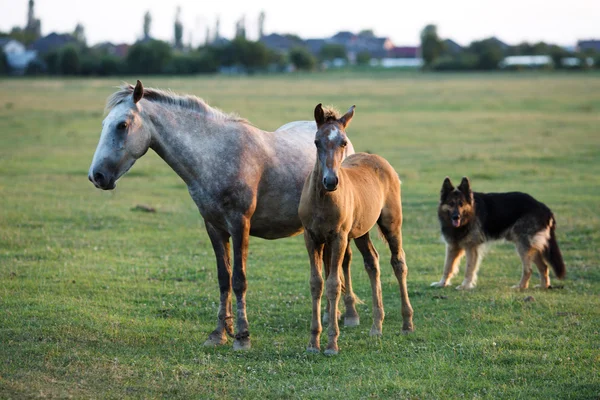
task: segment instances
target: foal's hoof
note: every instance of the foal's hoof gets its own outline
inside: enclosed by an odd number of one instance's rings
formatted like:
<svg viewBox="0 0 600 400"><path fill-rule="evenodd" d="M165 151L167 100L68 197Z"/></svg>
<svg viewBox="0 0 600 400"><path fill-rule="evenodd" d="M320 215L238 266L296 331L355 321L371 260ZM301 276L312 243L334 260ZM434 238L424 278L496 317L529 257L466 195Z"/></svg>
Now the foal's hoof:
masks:
<svg viewBox="0 0 600 400"><path fill-rule="evenodd" d="M402 330L402 334L408 334L414 332L415 329L413 324L411 323L409 324L404 324Z"/></svg>
<svg viewBox="0 0 600 400"><path fill-rule="evenodd" d="M251 349L251 342L249 338L245 338L243 339L235 339L233 343L233 350L236 351L246 351Z"/></svg>
<svg viewBox="0 0 600 400"><path fill-rule="evenodd" d="M315 347L309 346L308 346L306 350L307 353L310 354L318 354L320 353L320 349Z"/></svg>
<svg viewBox="0 0 600 400"><path fill-rule="evenodd" d="M511 286L511 289L518 290L523 290L528 288L526 287L521 286L523 285L518 284Z"/></svg>
<svg viewBox="0 0 600 400"><path fill-rule="evenodd" d="M203 345L207 347L213 347L223 345L227 343L227 338L224 333L223 335L219 334L212 333L204 343Z"/></svg>
<svg viewBox="0 0 600 400"><path fill-rule="evenodd" d="M324 351L324 355L329 356L333 356L338 355L339 351L340 350L334 349L327 349Z"/></svg>
<svg viewBox="0 0 600 400"><path fill-rule="evenodd" d="M344 320L344 326L347 327L356 327L360 325L360 318L357 316L353 317L345 317Z"/></svg>

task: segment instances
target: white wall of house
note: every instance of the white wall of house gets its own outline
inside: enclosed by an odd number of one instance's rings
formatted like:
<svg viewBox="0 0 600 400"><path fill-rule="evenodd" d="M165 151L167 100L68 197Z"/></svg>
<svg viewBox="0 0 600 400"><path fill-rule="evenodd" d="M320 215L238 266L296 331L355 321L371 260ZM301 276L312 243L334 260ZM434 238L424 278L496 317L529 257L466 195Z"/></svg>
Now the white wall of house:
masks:
<svg viewBox="0 0 600 400"><path fill-rule="evenodd" d="M17 54L24 53L26 50L25 46L18 41L14 40L9 40L2 48L5 54L9 55L10 54Z"/></svg>

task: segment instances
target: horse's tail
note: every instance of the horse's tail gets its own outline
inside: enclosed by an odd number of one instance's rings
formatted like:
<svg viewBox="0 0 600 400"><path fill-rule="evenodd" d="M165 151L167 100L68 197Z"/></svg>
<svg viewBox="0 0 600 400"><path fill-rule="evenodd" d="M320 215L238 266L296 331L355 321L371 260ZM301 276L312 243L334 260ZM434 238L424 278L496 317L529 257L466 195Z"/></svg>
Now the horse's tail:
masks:
<svg viewBox="0 0 600 400"><path fill-rule="evenodd" d="M551 265L558 279L562 279L566 276L566 269L562 255L556 239L555 233L556 223L554 218L552 215L551 222L550 233L550 237L544 250L543 255L544 259Z"/></svg>

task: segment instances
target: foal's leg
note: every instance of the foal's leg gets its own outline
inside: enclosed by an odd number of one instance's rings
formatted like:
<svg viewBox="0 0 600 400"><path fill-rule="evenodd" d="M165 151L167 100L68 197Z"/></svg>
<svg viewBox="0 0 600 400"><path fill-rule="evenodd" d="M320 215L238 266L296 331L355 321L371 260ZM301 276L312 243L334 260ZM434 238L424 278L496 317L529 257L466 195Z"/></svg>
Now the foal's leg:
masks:
<svg viewBox="0 0 600 400"><path fill-rule="evenodd" d="M371 284L373 307L373 324L370 333L371 336L378 336L382 335L382 324L385 314L382 299L382 295L380 277L379 256L370 239L368 231L366 234L361 237L355 239L356 244L363 257L364 262L364 266L369 276Z"/></svg>
<svg viewBox="0 0 600 400"><path fill-rule="evenodd" d="M388 243L391 253L391 264L396 277L399 283L401 300L401 312L403 319L403 323L402 332L408 332L414 331L413 320L412 322L413 310L408 296L407 283L407 279L408 269L405 260L405 254L402 245L402 235L401 231L402 221L402 213L401 206L398 200L398 204L394 203L389 207L384 208L378 224Z"/></svg>
<svg viewBox="0 0 600 400"><path fill-rule="evenodd" d="M312 304L311 337L307 348L307 352L319 352L320 348L320 336L322 329L320 318L321 299L323 290L323 281L321 267L321 263L323 256L323 244L315 243L310 234L305 229L304 234L305 243L308 252L311 269L310 282Z"/></svg>
<svg viewBox="0 0 600 400"><path fill-rule="evenodd" d="M233 345L233 350L247 350L251 348L249 328L246 312L246 292L247 288L246 271L246 263L248 251L250 223L250 219L245 216L241 216L236 227L232 230L232 236L234 259L234 264L232 282L233 290L235 294L237 303L237 331Z"/></svg>
<svg viewBox="0 0 600 400"><path fill-rule="evenodd" d="M359 326L360 322L359 315L355 307L356 301L356 297L353 291L351 277L351 268L352 252L350 244L350 241L348 241L342 265L344 276L345 285L344 296L345 309L346 309L344 317L344 326L351 327Z"/></svg>
<svg viewBox="0 0 600 400"><path fill-rule="evenodd" d="M221 345L227 343L227 338L226 333L233 335L233 321L231 298L231 267L230 260L229 233L217 229L207 221L206 226L207 232L211 241L216 258L220 293L220 303L218 313L218 320L216 329L210 335L203 345L208 346Z"/></svg>
<svg viewBox="0 0 600 400"><path fill-rule="evenodd" d="M338 311L338 306L341 290L341 286L340 271L348 241L347 235L342 233L328 244L331 250L331 266L330 273L326 281L326 293L330 306L330 316L336 316ZM337 343L339 335L339 328L337 318L330 318L328 326L328 344L324 353L327 355L335 355L339 351Z"/></svg>
<svg viewBox="0 0 600 400"><path fill-rule="evenodd" d="M346 307L345 322L345 326L359 326L359 315L355 308L356 298L352 288L350 266L351 268L352 251L351 253L350 243L348 243L344 257L343 263L344 279L346 283L342 282L342 290L345 294L344 298ZM325 272L325 280L329 276L331 259L331 255L329 247L325 246L323 253L323 261ZM323 323L328 323L330 314L329 312L330 308L329 302L327 301L326 306L326 310L323 315ZM338 310L337 318L340 319L341 314Z"/></svg>

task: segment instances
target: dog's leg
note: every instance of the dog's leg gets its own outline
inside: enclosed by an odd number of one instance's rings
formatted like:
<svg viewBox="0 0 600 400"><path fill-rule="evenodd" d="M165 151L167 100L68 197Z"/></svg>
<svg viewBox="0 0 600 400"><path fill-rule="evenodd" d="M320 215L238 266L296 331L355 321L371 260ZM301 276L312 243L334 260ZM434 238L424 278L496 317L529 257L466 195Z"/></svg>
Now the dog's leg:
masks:
<svg viewBox="0 0 600 400"><path fill-rule="evenodd" d="M517 289L527 289L532 272L531 265L533 253L533 249L528 244L522 243L517 243L517 251L521 259L522 263L522 276L520 282L516 285L514 285L510 288Z"/></svg>
<svg viewBox="0 0 600 400"><path fill-rule="evenodd" d="M469 290L474 288L476 284L477 280L477 274L480 264L482 256L482 250L479 246L466 249L466 268L465 277L461 285L456 287L457 290Z"/></svg>
<svg viewBox="0 0 600 400"><path fill-rule="evenodd" d="M548 266L543 259L542 255L539 251L535 253L533 260L537 267L539 271L540 275L540 285L536 285L536 288L546 289L550 287L550 280L548 272Z"/></svg>
<svg viewBox="0 0 600 400"><path fill-rule="evenodd" d="M430 285L433 287L445 287L450 285L452 277L458 272L458 267L461 259L464 254L464 250L455 245L447 244L446 247L446 253L444 270L442 278L439 282L434 282Z"/></svg>

